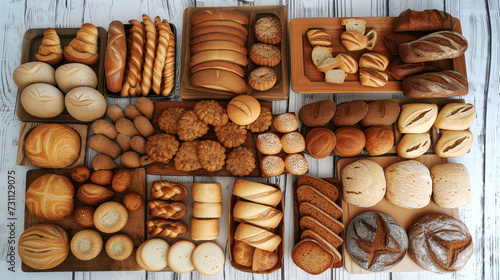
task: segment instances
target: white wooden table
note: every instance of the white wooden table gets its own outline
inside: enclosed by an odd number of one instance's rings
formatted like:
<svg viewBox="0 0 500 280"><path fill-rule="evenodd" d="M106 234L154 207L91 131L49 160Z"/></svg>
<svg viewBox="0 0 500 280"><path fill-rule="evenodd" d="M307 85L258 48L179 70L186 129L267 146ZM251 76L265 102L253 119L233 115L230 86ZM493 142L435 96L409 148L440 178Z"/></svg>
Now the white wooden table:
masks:
<svg viewBox="0 0 500 280"><path fill-rule="evenodd" d="M181 42L183 14L184 9L190 6L287 5L289 19L307 17L362 17L395 16L407 8L419 10L433 8L447 11L461 20L463 33L469 42L469 48L465 54L470 91L464 98L466 102L474 104L477 109L477 117L471 128L475 138L473 146L469 154L451 161L465 163L471 176L473 198L470 204L460 209L460 217L469 227L475 243L474 254L464 269L454 274L440 275L427 272L383 273L367 275L351 275L343 269L329 270L319 276L311 276L296 267L289 256L293 246L292 185L295 176L283 175L269 181L280 185L285 194L286 214L284 269L268 275L248 274L233 269L228 262L228 249L225 245L226 263L223 271L212 279L432 279L500 279L499 250L500 206L498 185L500 181L499 138L500 86L499 65L500 4L498 0L488 1L474 0L466 1L446 0L442 1L418 0L389 1L361 0L311 0L299 1L257 0L253 1L213 0L182 1L178 0L158 1L108 1L86 0L50 1L14 1L0 0L0 128L0 279L49 279L53 280L88 279L202 279L208 278L196 272L181 274L164 272L150 273L144 271L126 272L93 272L23 273L16 243L23 230L25 178L28 167L16 166L15 162L20 123L16 116L16 104L17 88L12 79L12 72L20 63L22 40L25 31L31 28L60 27L78 27L86 21L107 29L109 22L116 19L126 23L129 19L139 19L143 13L167 19L177 27L177 42ZM286 101L273 102L273 113L297 112L303 104L330 98L337 103L355 99L402 98L400 94L380 94L308 95L296 94L290 87L290 98ZM336 158L330 156L320 161L308 157L311 176L333 177ZM226 200L230 195L233 178L224 177L174 177L162 176L161 179L183 182L216 181L222 183ZM175 100L180 100L179 86L180 67L176 77ZM108 100L108 104L114 101L124 107L130 100ZM15 210L12 216L9 212L9 201L15 202ZM227 209L225 205L221 226L226 226ZM15 188L15 197L9 200L8 193L9 188ZM16 254L11 256L10 246L16 246ZM161 177L148 176L149 183ZM180 62L180 47L176 58ZM94 155L89 151L88 161Z"/></svg>

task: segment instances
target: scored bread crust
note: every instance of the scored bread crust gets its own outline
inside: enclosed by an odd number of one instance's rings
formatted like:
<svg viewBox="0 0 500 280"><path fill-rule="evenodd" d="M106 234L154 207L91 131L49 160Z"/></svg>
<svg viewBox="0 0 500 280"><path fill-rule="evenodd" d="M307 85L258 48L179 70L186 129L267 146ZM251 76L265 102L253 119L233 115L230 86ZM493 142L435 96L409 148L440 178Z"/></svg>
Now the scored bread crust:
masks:
<svg viewBox="0 0 500 280"><path fill-rule="evenodd" d="M195 14L191 18L191 25L194 26L201 22L215 20L229 20L237 22L244 25L248 24L249 20L248 16L241 12L235 10L227 9L206 9L208 10L203 10Z"/></svg>
<svg viewBox="0 0 500 280"><path fill-rule="evenodd" d="M144 33L144 25L140 22L136 20L130 20L129 23L134 24L130 30L129 39L131 43L130 47L129 56L127 59L128 63L126 69L127 69L127 73L125 81L121 91L121 96L124 97L130 95L134 95L138 93L137 86L141 82L141 77L140 73L142 68L143 60Z"/></svg>
<svg viewBox="0 0 500 280"><path fill-rule="evenodd" d="M191 54L195 54L202 51L211 50L218 50L216 49L225 50L230 50L238 52L246 56L248 52L246 48L243 46L233 41L218 40L214 40L212 41L208 41L200 42L191 46Z"/></svg>
<svg viewBox="0 0 500 280"><path fill-rule="evenodd" d="M173 88L174 84L175 72L175 37L168 21L164 19L161 24L166 27L169 36L168 41L167 55L163 72L162 78L161 93L164 96L168 96L171 92Z"/></svg>
<svg viewBox="0 0 500 280"><path fill-rule="evenodd" d="M213 25L211 26L205 26L194 29L191 30L191 35L190 33L191 39L193 39L204 34L215 33L223 33L235 35L245 41L247 40L247 36L244 32L237 28L229 26L219 25Z"/></svg>
<svg viewBox="0 0 500 280"><path fill-rule="evenodd" d="M144 65L142 75L141 87L141 91L143 95L148 95L151 89L152 75L153 65L155 61L155 57L157 42L157 30L155 25L149 16L143 14L142 16L146 34L145 54L144 61Z"/></svg>
<svg viewBox="0 0 500 280"><path fill-rule="evenodd" d="M244 36L248 35L248 31L246 27L243 25L235 21L225 20L211 20L207 21L201 22L195 25L191 28L191 32L195 31L199 28L207 26L227 26L232 27L238 29L246 35Z"/></svg>
<svg viewBox="0 0 500 280"><path fill-rule="evenodd" d="M238 52L231 50L215 49L217 50L208 50L199 52L193 55L190 59L189 63L189 67L192 67L198 64L203 62L210 61L219 60L232 62L244 67L248 65L248 60L246 56Z"/></svg>

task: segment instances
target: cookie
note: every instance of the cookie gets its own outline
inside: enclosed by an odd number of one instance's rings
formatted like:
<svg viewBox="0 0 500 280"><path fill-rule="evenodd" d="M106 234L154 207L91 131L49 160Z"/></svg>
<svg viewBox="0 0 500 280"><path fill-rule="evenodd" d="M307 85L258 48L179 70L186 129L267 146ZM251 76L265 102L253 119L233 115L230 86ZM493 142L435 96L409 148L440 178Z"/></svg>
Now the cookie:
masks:
<svg viewBox="0 0 500 280"><path fill-rule="evenodd" d="M226 169L234 175L237 176L245 176L250 174L254 170L256 166L254 157L252 152L248 148L244 147L238 147L229 153L227 157L226 164Z"/></svg>
<svg viewBox="0 0 500 280"><path fill-rule="evenodd" d="M210 140L204 140L206 141L201 141L198 147L197 151L199 160L203 168L208 171L217 171L221 170L225 163L226 154L225 153L225 148L218 142Z"/></svg>
<svg viewBox="0 0 500 280"><path fill-rule="evenodd" d="M172 107L163 111L158 120L158 122L160 129L169 134L177 134L178 126L178 122L183 113L184 113L185 109L180 107Z"/></svg>
<svg viewBox="0 0 500 280"><path fill-rule="evenodd" d="M263 66L273 67L280 63L281 59L281 53L279 49L271 45L260 43L258 43L251 46L249 54L250 58L254 63L258 65Z"/></svg>
<svg viewBox="0 0 500 280"><path fill-rule="evenodd" d="M194 141L192 142L182 142L174 160L176 170L187 171L191 171L196 170L202 168L201 164L198 159L197 150L198 145L200 141Z"/></svg>
<svg viewBox="0 0 500 280"><path fill-rule="evenodd" d="M270 108L269 107L261 106L261 111L258 118L253 122L245 127L247 128L247 129L254 133L264 132L264 131L268 130L272 122L272 113Z"/></svg>
<svg viewBox="0 0 500 280"><path fill-rule="evenodd" d="M244 143L246 139L247 135L247 131L245 126L238 125L232 122L227 122L224 126L216 127L214 129L218 140L224 147L228 148L232 148L237 147Z"/></svg>
<svg viewBox="0 0 500 280"><path fill-rule="evenodd" d="M277 17L273 16L264 16L257 20L254 24L254 34L256 39L262 43L273 44L273 45L281 42L282 37L282 33L281 22Z"/></svg>
<svg viewBox="0 0 500 280"><path fill-rule="evenodd" d="M199 102L195 104L194 111L199 119L207 124L215 126L221 126L225 125L228 121L228 116L225 110L219 103L214 100L204 100Z"/></svg>
<svg viewBox="0 0 500 280"><path fill-rule="evenodd" d="M184 112L179 120L178 125L178 130L177 134L178 134L180 140L185 141L192 141L196 139L201 137L207 133L209 128L207 124L199 119L193 110L189 110Z"/></svg>
<svg viewBox="0 0 500 280"><path fill-rule="evenodd" d="M274 72L272 68L266 67L261 67L254 69L249 75L248 83L253 89L260 91L265 91L272 88L275 84L277 80L276 74Z"/></svg>
<svg viewBox="0 0 500 280"><path fill-rule="evenodd" d="M163 133L161 134L156 134L152 136L148 137L145 147L147 155L156 162L168 162L175 155L178 150L179 146L179 141L176 140L174 136L170 134Z"/></svg>

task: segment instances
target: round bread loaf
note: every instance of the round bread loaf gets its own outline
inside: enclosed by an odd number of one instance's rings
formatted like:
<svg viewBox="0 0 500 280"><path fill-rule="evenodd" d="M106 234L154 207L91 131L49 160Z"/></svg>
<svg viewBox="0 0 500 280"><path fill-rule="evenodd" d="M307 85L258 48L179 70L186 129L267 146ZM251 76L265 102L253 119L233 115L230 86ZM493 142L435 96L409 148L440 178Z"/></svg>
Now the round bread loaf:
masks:
<svg viewBox="0 0 500 280"><path fill-rule="evenodd" d="M387 189L386 196L387 200L393 204L403 208L407 208L411 209L416 208L422 208L428 205L430 201L432 190L432 181L429 170L424 164L414 160L407 160L392 164L385 169L385 176L387 184Z"/></svg>
<svg viewBox="0 0 500 280"><path fill-rule="evenodd" d="M60 220L72 214L74 207L74 203L73 199L74 195L74 188L70 179L62 175L50 174L39 176L33 183L31 183L26 192L25 199L26 206L30 213L40 218L48 220Z"/></svg>
<svg viewBox="0 0 500 280"><path fill-rule="evenodd" d="M227 113L230 120L239 125L247 125L253 122L257 119L260 114L261 108L260 103L254 97L247 95L242 95L234 97L228 104L227 107Z"/></svg>
<svg viewBox="0 0 500 280"><path fill-rule="evenodd" d="M21 91L29 85L36 83L46 83L56 87L55 72L54 68L50 65L46 63L42 62L29 62L23 64L19 66L14 70L13 77L14 81L18 87Z"/></svg>
<svg viewBox="0 0 500 280"><path fill-rule="evenodd" d="M64 97L61 91L55 87L49 84L41 83L36 83L28 86L22 91L21 96L21 103L24 109L30 114L36 117L43 118L50 118L55 117L62 113L64 109Z"/></svg>
<svg viewBox="0 0 500 280"><path fill-rule="evenodd" d="M327 124L333 117L335 113L336 109L336 103L330 100L324 100L318 101L313 103L307 104L302 107L299 112L299 118L302 123L307 126L312 127L320 127Z"/></svg>
<svg viewBox="0 0 500 280"><path fill-rule="evenodd" d="M254 89L258 90L259 91L265 91L271 89L275 84L277 80L276 74L275 73L273 69L268 67L260 67L255 69L250 72L248 80L249 85Z"/></svg>
<svg viewBox="0 0 500 280"><path fill-rule="evenodd" d="M405 230L398 222L389 216L378 212L364 212L351 220L346 229L345 238L345 243L347 250L355 262L363 269L374 272L378 272L387 270L398 264L405 256L408 246L408 238Z"/></svg>
<svg viewBox="0 0 500 280"><path fill-rule="evenodd" d="M281 62L281 51L276 46L261 43L257 43L250 46L249 56L252 62L258 65L263 66L273 67L277 65Z"/></svg>
<svg viewBox="0 0 500 280"><path fill-rule="evenodd" d="M287 133L292 132L298 129L298 124L299 126L298 120L294 113L284 113L277 116L274 121L274 125L277 130L282 133Z"/></svg>
<svg viewBox="0 0 500 280"><path fill-rule="evenodd" d="M131 239L128 235L124 234L115 234L108 239L105 245L106 252L109 257L115 260L123 260L128 258L132 253L134 249L133 243Z"/></svg>
<svg viewBox="0 0 500 280"><path fill-rule="evenodd" d="M260 18L255 22L253 27L254 33L255 38L259 41L263 43L272 44L272 45L280 43L282 38L282 31L280 19L275 16L269 16L264 16Z"/></svg>
<svg viewBox="0 0 500 280"><path fill-rule="evenodd" d="M365 148L369 154L373 156L380 155L384 154L388 152L393 148L394 144L394 133L391 128L380 126L375 126L367 128L364 132L366 144L365 142Z"/></svg>
<svg viewBox="0 0 500 280"><path fill-rule="evenodd" d="M101 235L97 231L90 229L85 229L87 230L82 230L78 232L72 237L70 245L71 251L75 257L81 260L90 260L95 258L101 252L103 245L103 241Z"/></svg>
<svg viewBox="0 0 500 280"><path fill-rule="evenodd" d="M24 231L19 238L18 247L18 252L21 259L25 264L32 268L41 270L48 269L55 267L62 263L68 255L70 250L69 245L69 239L68 235L64 229L54 224L38 224Z"/></svg>
<svg viewBox="0 0 500 280"><path fill-rule="evenodd" d="M432 180L433 196L434 201L441 207L448 208L454 208L461 207L468 204L471 199L471 181L466 166L460 163L446 163L433 166L430 171Z"/></svg>
<svg viewBox="0 0 500 280"><path fill-rule="evenodd" d="M396 101L392 100L382 100L368 103L368 109L366 114L364 118L360 122L362 126L390 126L396 121L399 116L400 110L400 106Z"/></svg>
<svg viewBox="0 0 500 280"><path fill-rule="evenodd" d="M337 141L334 151L337 155L345 157L352 157L358 155L362 151L365 146L365 142L366 142L364 133L360 130L356 128L352 127L341 127L335 131L335 134Z"/></svg>
<svg viewBox="0 0 500 280"><path fill-rule="evenodd" d="M473 240L466 225L459 220L443 214L428 214L414 221L408 231L409 243L409 247L408 252L413 261L422 268L426 270L438 273L451 273L462 269L467 263L473 252Z"/></svg>
<svg viewBox="0 0 500 280"><path fill-rule="evenodd" d="M284 152L290 154L303 152L305 150L306 146L305 140L303 136L298 132L289 132L282 136L281 139L282 147Z"/></svg>
<svg viewBox="0 0 500 280"><path fill-rule="evenodd" d="M279 156L272 155L268 156L265 156L261 161L260 167L264 177L272 177L277 176L282 174L285 168L285 164L283 159Z"/></svg>
<svg viewBox="0 0 500 280"><path fill-rule="evenodd" d="M277 154L281 152L282 146L281 140L280 140L279 136L273 133L269 132L267 133L259 134L256 140L256 145L259 152L265 155L273 155Z"/></svg>
<svg viewBox="0 0 500 280"><path fill-rule="evenodd" d="M96 228L100 231L104 233L112 233L120 231L126 224L128 220L128 214L127 210L121 203L113 201L109 201L102 204L97 208L94 214L94 224Z"/></svg>
<svg viewBox="0 0 500 280"><path fill-rule="evenodd" d="M307 152L314 158L320 159L329 156L334 149L337 141L334 132L328 129L319 127L311 130L307 133L306 138L306 142Z"/></svg>
<svg viewBox="0 0 500 280"><path fill-rule="evenodd" d="M58 87L65 93L67 93L74 88L83 86L93 88L97 86L98 81L96 73L87 65L80 63L70 63L59 66L55 72L55 77Z"/></svg>
<svg viewBox="0 0 500 280"><path fill-rule="evenodd" d="M76 119L83 122L90 122L103 117L106 111L107 107L106 99L104 97L100 92L92 88L88 87L78 87L73 89L66 94L65 101L65 105L70 115Z"/></svg>
<svg viewBox="0 0 500 280"><path fill-rule="evenodd" d="M341 179L343 186L343 197L346 202L359 207L369 207L373 206L383 199L386 192L386 182L383 169L379 164L371 160L363 159L354 162L344 167L344 168L341 172Z"/></svg>
<svg viewBox="0 0 500 280"><path fill-rule="evenodd" d="M35 165L44 168L63 168L69 166L77 160L80 153L80 136L72 129L67 126L58 124L42 124L33 129L26 138L24 148L27 158Z"/></svg>
<svg viewBox="0 0 500 280"><path fill-rule="evenodd" d="M192 253L191 260L194 267L198 272L204 275L211 276L216 274L220 272L224 267L225 258L223 250L214 242L203 242L194 249Z"/></svg>
<svg viewBox="0 0 500 280"><path fill-rule="evenodd" d="M194 267L191 260L192 254L196 246L193 242L186 240L182 240L173 244L170 247L167 254L167 262L170 268L175 272L181 273L185 273L193 271Z"/></svg>

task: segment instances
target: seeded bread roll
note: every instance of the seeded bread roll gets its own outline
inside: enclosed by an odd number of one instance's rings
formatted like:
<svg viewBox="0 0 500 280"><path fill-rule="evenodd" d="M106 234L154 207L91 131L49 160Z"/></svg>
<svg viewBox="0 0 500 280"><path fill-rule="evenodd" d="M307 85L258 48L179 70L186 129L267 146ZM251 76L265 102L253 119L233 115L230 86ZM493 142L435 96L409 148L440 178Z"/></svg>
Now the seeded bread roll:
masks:
<svg viewBox="0 0 500 280"><path fill-rule="evenodd" d="M259 41L263 43L272 44L272 45L277 44L281 42L282 36L282 32L281 23L279 19L275 16L263 16L255 22L253 27L255 38Z"/></svg>
<svg viewBox="0 0 500 280"><path fill-rule="evenodd" d="M363 159L354 162L346 166L341 172L341 179L343 186L343 198L349 203L359 207L370 207L376 204L383 199L386 192L386 181L384 171L380 165L372 160Z"/></svg>
<svg viewBox="0 0 500 280"><path fill-rule="evenodd" d="M392 164L385 169L385 176L387 183L387 188L386 197L389 202L400 207L409 209L422 208L428 205L430 201L432 190L432 181L429 170L426 166L419 162L414 160L407 160Z"/></svg>

